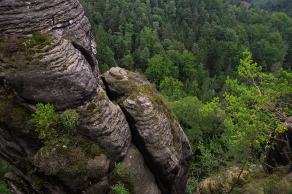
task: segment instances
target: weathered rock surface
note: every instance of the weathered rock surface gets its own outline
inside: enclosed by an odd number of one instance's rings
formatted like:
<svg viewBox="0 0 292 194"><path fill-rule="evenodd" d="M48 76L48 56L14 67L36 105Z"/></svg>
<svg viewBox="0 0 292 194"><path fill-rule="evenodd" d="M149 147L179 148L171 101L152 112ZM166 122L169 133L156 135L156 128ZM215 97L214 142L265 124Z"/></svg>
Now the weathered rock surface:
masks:
<svg viewBox="0 0 292 194"><path fill-rule="evenodd" d="M78 0L30 0L26 1L20 0L2 0L0 4L0 34L6 33L13 34L28 35L38 31L47 32L51 32L61 36L65 36L90 51L94 53L96 52L95 47L95 42L90 31L91 27L82 7Z"/></svg>
<svg viewBox="0 0 292 194"><path fill-rule="evenodd" d="M100 87L98 87L95 97L90 101L79 107L79 113L81 117L79 132L91 140L98 143L105 151L109 157L115 160L121 159L124 155L125 156L131 143L131 134L130 129L125 117L120 108L109 100L104 90Z"/></svg>
<svg viewBox="0 0 292 194"><path fill-rule="evenodd" d="M19 96L32 103L41 102L51 103L61 109L78 105L93 95L97 86L97 81L93 73L90 65L82 54L76 49L75 49L70 41L59 37L55 37L47 35L41 35L50 40L50 42L42 48L35 47L29 48L22 44L27 44L34 39L32 38L25 38L15 37L15 42L11 43L12 36L4 36L2 39L1 49L4 50L7 45L12 44L16 44L13 49L8 54L4 53L1 53L0 57L2 61L0 65L0 76L4 78L11 86L15 90Z"/></svg>
<svg viewBox="0 0 292 194"><path fill-rule="evenodd" d="M75 193L79 193L92 185L92 183L99 183L99 181L107 177L109 170L109 164L110 162L104 154L95 153L91 154L86 153L86 151L80 147L72 145L68 146L68 147L58 142L54 144L45 146L40 149L35 155L33 160L33 164L43 173L47 176L53 176L57 177L60 182L67 188Z"/></svg>
<svg viewBox="0 0 292 194"><path fill-rule="evenodd" d="M133 145L132 145L129 150L127 154L123 160L122 163L123 164L128 168L130 172L132 172L135 178L133 183L134 187L134 192L138 194L161 194L160 190L157 185L154 177L150 170L148 168L144 161L143 157L137 148Z"/></svg>
<svg viewBox="0 0 292 194"><path fill-rule="evenodd" d="M164 103L161 96L151 87L150 83L141 76L136 73L126 71L126 70L116 67L107 72L103 75L106 85L110 93L114 94L120 99L116 99L130 120L132 130L136 143L140 150L144 155L152 170L155 174L160 183L163 188L164 192L173 193L183 193L187 178L189 165L189 160L191 156L191 149L188 140L183 131L169 109Z"/></svg>
<svg viewBox="0 0 292 194"><path fill-rule="evenodd" d="M28 193L46 193L50 194L81 193L105 194L110 192L113 185L110 179L116 163L122 163L135 175L132 180L134 184L131 191L135 194L184 194L191 153L188 141L177 121L148 81L140 75L123 70L119 68L114 68L104 76L106 93L101 82L96 57L95 42L90 31L90 25L78 0L30 0L26 1L16 0L1 0L0 5L0 157L5 160L13 167L13 172L6 175L6 180L15 193L23 194ZM31 122L32 115L38 102L53 104L59 113L67 109L72 109L79 113L79 122L75 132L70 134L58 123L54 127L55 133L53 137L45 141L37 135L36 127Z"/></svg>

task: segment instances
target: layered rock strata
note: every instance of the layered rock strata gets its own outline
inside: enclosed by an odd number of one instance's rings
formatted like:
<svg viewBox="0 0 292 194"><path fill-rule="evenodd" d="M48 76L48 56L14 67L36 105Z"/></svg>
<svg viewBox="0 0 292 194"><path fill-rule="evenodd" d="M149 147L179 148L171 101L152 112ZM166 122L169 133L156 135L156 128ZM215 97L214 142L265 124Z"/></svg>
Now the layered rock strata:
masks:
<svg viewBox="0 0 292 194"><path fill-rule="evenodd" d="M116 67L107 72L103 76L109 93L114 94L113 98L117 101L127 115L137 145L144 154L146 160L149 164L156 176L164 192L169 193L183 193L187 178L187 174L189 167L189 160L191 156L191 149L188 140L179 124L167 106L163 101L162 97L155 91L147 80L137 73L130 72L118 67Z"/></svg>

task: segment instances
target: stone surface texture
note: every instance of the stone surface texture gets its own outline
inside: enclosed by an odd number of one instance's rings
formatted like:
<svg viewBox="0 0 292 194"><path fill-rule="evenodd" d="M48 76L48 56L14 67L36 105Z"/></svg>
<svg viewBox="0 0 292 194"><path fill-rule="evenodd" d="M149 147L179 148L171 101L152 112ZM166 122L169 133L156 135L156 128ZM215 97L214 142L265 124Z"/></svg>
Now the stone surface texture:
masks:
<svg viewBox="0 0 292 194"><path fill-rule="evenodd" d="M109 91L109 93L116 94L117 101L127 115L129 119L134 138L138 147L145 157L156 177L160 185L164 192L173 193L183 193L187 178L189 166L189 162L192 152L187 138L179 124L167 106L163 101L162 97L155 90L147 80L137 73L130 72L118 67L111 69L103 75L105 82L105 84Z"/></svg>

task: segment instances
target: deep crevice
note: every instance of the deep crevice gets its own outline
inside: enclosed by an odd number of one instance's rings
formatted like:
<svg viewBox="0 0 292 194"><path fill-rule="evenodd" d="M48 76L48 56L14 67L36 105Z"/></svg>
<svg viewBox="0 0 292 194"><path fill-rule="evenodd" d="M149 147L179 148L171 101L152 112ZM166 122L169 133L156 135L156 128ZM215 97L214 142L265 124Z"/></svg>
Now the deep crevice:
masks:
<svg viewBox="0 0 292 194"><path fill-rule="evenodd" d="M170 186L169 187L165 186L168 185L163 181L161 181L161 179L160 172L158 172L156 166L150 161L152 161L150 155L150 154L145 148L144 140L139 136L137 130L135 130L135 121L133 117L129 114L126 109L118 104L122 111L125 116L126 120L129 125L132 135L132 142L137 148L141 154L143 158L146 165L154 177L159 188L162 194L168 194L172 192L169 190ZM115 101L119 99L119 98L123 96L111 91L110 90L108 85L104 77L102 75L101 78L105 87L106 93L107 95L111 101Z"/></svg>
<svg viewBox="0 0 292 194"><path fill-rule="evenodd" d="M150 156L150 153L144 148L146 147L144 141L138 134L137 130L135 130L135 121L133 117L122 107L120 106L122 110L129 125L132 135L132 141L133 143L137 148L141 154L143 158L146 165L153 175L160 190L162 194L167 194L171 193L169 189L165 187L165 183L162 181L161 180L160 172L158 172L156 166L150 161L153 161Z"/></svg>

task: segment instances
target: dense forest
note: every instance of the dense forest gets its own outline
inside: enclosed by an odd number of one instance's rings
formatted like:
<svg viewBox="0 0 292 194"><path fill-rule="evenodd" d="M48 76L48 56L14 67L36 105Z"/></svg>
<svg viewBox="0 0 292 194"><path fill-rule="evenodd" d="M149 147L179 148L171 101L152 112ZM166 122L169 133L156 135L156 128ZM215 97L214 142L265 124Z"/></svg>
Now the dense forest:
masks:
<svg viewBox="0 0 292 194"><path fill-rule="evenodd" d="M284 12L290 16L291 18L292 14L292 2L288 0L254 0L253 2L253 6L257 8L260 8L265 9L271 11L279 11Z"/></svg>
<svg viewBox="0 0 292 194"><path fill-rule="evenodd" d="M284 132L286 128L283 123L283 118L291 117L292 73L292 20L291 15L292 5L290 0L257 0L253 1L223 0L128 0L121 1L112 0L83 0L86 12L91 21L97 43L97 56L102 72L113 66L118 66L144 73L164 96L180 121L192 144L194 153L188 188L188 193L193 193L196 189L198 181L205 177L212 175L229 166L235 165L257 164L262 162L269 136L274 132Z"/></svg>
<svg viewBox="0 0 292 194"><path fill-rule="evenodd" d="M188 95L194 95L204 101L209 100L220 92L227 76L234 76L234 70L239 64L240 55L245 49L249 49L253 54L254 59L265 71L274 72L282 68L291 70L292 42L292 20L285 13L274 13L252 8L247 4L239 2L235 0L223 1L218 0L214 1L203 0L191 1L154 1L84 1L87 12L92 22L98 46L97 56L103 71L115 65L142 72L161 89L169 82L178 85L182 85L182 92ZM164 77L172 78L164 81Z"/></svg>

